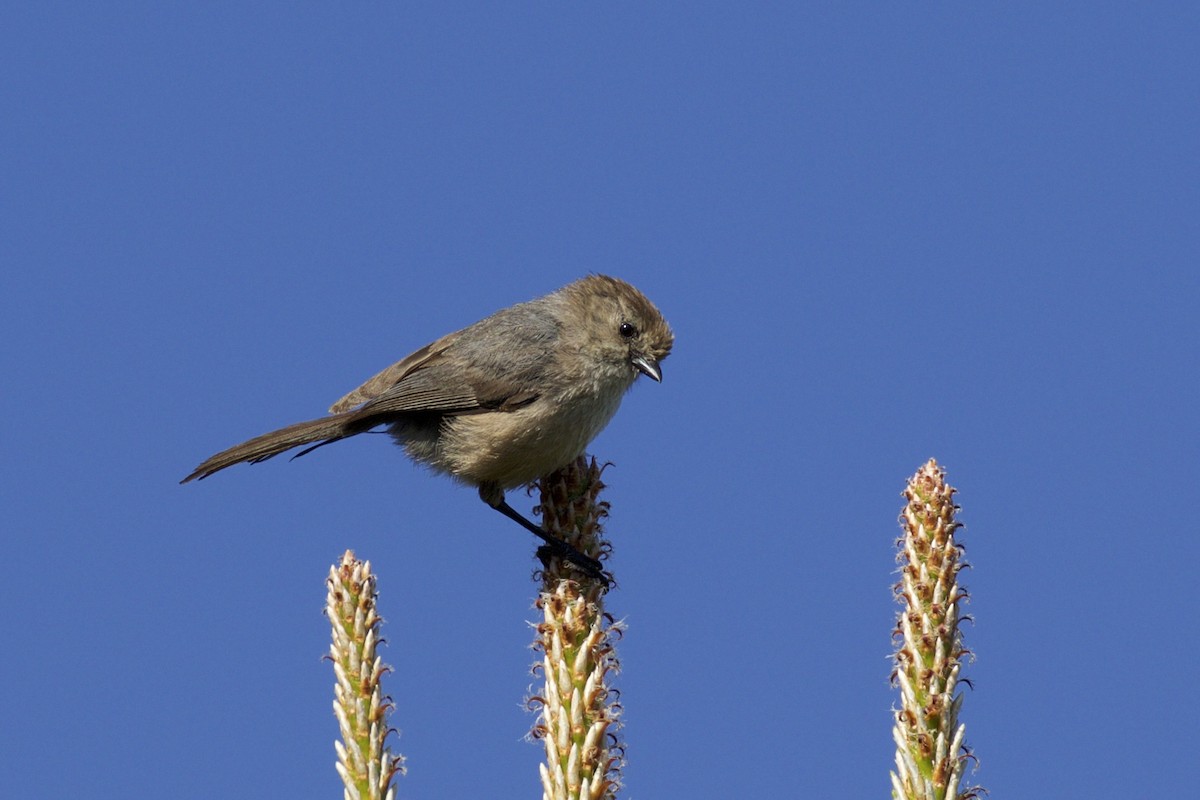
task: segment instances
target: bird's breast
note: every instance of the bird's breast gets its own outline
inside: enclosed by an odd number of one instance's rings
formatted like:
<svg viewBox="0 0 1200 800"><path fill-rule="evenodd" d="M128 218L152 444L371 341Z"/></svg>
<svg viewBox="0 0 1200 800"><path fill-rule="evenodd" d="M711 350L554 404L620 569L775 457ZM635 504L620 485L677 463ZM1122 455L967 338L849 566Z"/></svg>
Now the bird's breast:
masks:
<svg viewBox="0 0 1200 800"><path fill-rule="evenodd" d="M561 467L579 455L612 418L619 406L623 394L623 390L552 398L541 397L523 408L508 412L495 412L449 418L445 423L438 466L459 478L475 484L494 482L508 489L526 484Z"/></svg>

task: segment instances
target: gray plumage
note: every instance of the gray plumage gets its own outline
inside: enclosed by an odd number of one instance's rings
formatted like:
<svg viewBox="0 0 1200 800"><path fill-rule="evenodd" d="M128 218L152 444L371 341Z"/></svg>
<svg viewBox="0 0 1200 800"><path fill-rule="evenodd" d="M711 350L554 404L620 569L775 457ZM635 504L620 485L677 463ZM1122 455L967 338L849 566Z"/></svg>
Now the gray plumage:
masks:
<svg viewBox="0 0 1200 800"><path fill-rule="evenodd" d="M384 425L413 460L479 488L483 500L504 511L504 490L529 483L576 458L613 417L622 397L640 373L661 381L659 362L669 354L674 340L671 330L655 306L632 285L612 277L592 274L542 298L508 307L468 327L437 340L382 371L333 404L330 416L294 424L238 444L202 462L183 482L204 478L239 462L257 463L298 447L313 449Z"/></svg>

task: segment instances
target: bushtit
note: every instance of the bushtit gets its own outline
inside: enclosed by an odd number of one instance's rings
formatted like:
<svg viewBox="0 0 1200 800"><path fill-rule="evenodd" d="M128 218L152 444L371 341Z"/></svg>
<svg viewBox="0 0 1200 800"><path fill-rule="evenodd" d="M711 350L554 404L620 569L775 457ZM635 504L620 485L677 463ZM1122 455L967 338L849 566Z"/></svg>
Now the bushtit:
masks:
<svg viewBox="0 0 1200 800"><path fill-rule="evenodd" d="M528 484L575 459L612 418L622 398L640 373L661 382L660 361L670 353L674 337L657 308L631 284L608 276L590 275L544 297L508 307L466 328L438 339L374 376L332 405L329 416L294 424L254 438L208 458L181 482L201 479L239 462L257 463L294 448L309 445L300 454L383 425L413 460L477 488L483 501L526 528L589 573L600 576L598 563L553 539L506 503L505 490Z"/></svg>

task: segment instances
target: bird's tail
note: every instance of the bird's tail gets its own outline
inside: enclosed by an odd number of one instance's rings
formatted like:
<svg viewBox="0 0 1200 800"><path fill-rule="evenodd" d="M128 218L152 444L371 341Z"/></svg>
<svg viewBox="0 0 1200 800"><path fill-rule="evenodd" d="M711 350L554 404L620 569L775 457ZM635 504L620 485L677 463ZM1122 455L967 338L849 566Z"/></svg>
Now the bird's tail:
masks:
<svg viewBox="0 0 1200 800"><path fill-rule="evenodd" d="M257 463L289 450L305 445L312 445L309 450L362 432L366 428L354 424L357 415L354 411L295 424L256 437L212 456L199 465L195 470L180 482L185 483L195 479L202 479L222 469L241 462ZM303 455L307 450L297 455Z"/></svg>

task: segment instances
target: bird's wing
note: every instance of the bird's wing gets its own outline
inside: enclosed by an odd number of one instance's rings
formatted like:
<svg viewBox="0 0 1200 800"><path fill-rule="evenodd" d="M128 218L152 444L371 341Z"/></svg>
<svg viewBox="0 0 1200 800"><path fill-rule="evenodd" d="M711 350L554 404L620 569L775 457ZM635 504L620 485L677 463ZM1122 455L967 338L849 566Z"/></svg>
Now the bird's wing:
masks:
<svg viewBox="0 0 1200 800"><path fill-rule="evenodd" d="M338 413L350 410L368 401L378 397L394 387L415 370L440 355L458 334L453 332L421 348L375 375L358 387L341 398L329 408L329 413Z"/></svg>
<svg viewBox="0 0 1200 800"><path fill-rule="evenodd" d="M523 304L499 312L463 330L441 338L386 369L334 404L330 411L336 413L357 407L365 419L391 414L427 411L444 414L467 414L494 410L507 411L527 405L539 396L547 367L553 361L554 344L557 338L557 324L552 317L530 313L529 304Z"/></svg>
<svg viewBox="0 0 1200 800"><path fill-rule="evenodd" d="M401 413L428 412L443 414L468 414L497 410L503 411L512 410L532 402L538 395L531 387L506 381L486 380L446 358L433 357L410 371L396 384L378 396L364 403L357 413L370 418Z"/></svg>

